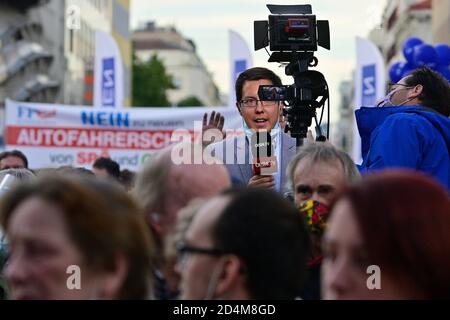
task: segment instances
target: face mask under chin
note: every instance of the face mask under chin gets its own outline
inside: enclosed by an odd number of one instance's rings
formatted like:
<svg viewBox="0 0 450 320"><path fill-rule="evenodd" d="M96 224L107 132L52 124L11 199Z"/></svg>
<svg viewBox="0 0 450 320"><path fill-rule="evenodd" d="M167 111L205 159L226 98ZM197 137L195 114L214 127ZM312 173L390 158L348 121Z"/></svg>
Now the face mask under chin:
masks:
<svg viewBox="0 0 450 320"><path fill-rule="evenodd" d="M251 137L256 131L248 126L245 120L243 119L242 119L244 131L246 136L249 137ZM270 131L271 136L275 136L276 135L281 131L281 127L279 121L277 121L275 125Z"/></svg>
<svg viewBox="0 0 450 320"><path fill-rule="evenodd" d="M387 107L398 106L402 106L410 101L414 99L414 97L412 98L408 98L402 102L397 104L394 104L391 99L392 99L393 95L398 91L392 91L381 101L377 104L377 107Z"/></svg>

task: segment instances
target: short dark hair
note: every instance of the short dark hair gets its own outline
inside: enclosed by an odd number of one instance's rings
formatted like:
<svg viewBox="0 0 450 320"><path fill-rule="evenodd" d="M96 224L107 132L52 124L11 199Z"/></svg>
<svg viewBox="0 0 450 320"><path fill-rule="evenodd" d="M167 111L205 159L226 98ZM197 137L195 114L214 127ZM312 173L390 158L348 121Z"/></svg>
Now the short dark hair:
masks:
<svg viewBox="0 0 450 320"><path fill-rule="evenodd" d="M274 86L281 86L282 84L280 77L278 76L272 71L266 68L259 67L255 67L246 70L240 74L236 81L235 85L236 97L238 103L242 98L242 90L245 82L247 81L264 80L262 79L270 80Z"/></svg>
<svg viewBox="0 0 450 320"><path fill-rule="evenodd" d="M17 150L12 150L10 151L5 151L1 153L0 154L0 161L8 157L12 157L11 156L20 158L24 163L24 167L27 168L28 168L28 161L26 156L21 151Z"/></svg>
<svg viewBox="0 0 450 320"><path fill-rule="evenodd" d="M405 80L405 84L409 86L415 86L419 84L423 86L423 91L419 98L423 106L430 108L447 117L450 115L450 84L443 76L427 67L421 67L412 72Z"/></svg>
<svg viewBox="0 0 450 320"><path fill-rule="evenodd" d="M107 173L111 176L117 179L121 178L120 177L120 168L119 164L110 158L104 157L100 157L94 162L93 167L99 169L106 169Z"/></svg>
<svg viewBox="0 0 450 320"><path fill-rule="evenodd" d="M277 299L293 299L299 296L306 273L306 265L309 252L309 238L302 218L292 203L284 199L274 191L259 189L230 189L222 193L223 196L231 198L212 229L212 239L216 247L220 250L234 254L242 260L247 279L247 287L252 299L264 300Z"/></svg>
<svg viewBox="0 0 450 320"><path fill-rule="evenodd" d="M120 182L125 189L127 190L131 190L134 186L135 181L136 173L127 169L125 169L120 172Z"/></svg>

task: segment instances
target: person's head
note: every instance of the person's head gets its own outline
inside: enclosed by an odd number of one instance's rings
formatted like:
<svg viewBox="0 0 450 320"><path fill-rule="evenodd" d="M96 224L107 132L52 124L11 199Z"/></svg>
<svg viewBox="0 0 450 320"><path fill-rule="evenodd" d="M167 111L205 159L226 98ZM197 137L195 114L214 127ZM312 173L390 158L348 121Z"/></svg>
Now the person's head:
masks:
<svg viewBox="0 0 450 320"><path fill-rule="evenodd" d="M283 103L275 101L259 101L258 90L260 85L266 85L281 86L282 84L281 79L269 69L258 67L248 69L240 74L235 83L236 97L236 106L243 119L249 128L258 131L270 131L278 123Z"/></svg>
<svg viewBox="0 0 450 320"><path fill-rule="evenodd" d="M34 173L28 169L21 168L19 169L5 169L0 171L0 196L9 192L12 188L18 184L35 179L36 177Z"/></svg>
<svg viewBox="0 0 450 320"><path fill-rule="evenodd" d="M164 253L167 261L168 260L176 261L177 257L177 246L179 243L184 241L187 230L193 219L201 207L205 204L207 200L200 198L196 198L191 201L184 207L180 209L177 215L176 224L173 228L168 235L167 240L164 247Z"/></svg>
<svg viewBox="0 0 450 320"><path fill-rule="evenodd" d="M287 172L294 195L295 203L297 206L303 201L310 199L317 201L328 206L339 189L347 184L359 179L360 175L352 159L344 152L327 143L319 142L315 142L302 147L291 160L288 166Z"/></svg>
<svg viewBox="0 0 450 320"><path fill-rule="evenodd" d="M182 299L293 299L299 295L305 274L307 256L309 248L309 242L303 221L292 204L273 191L260 189L237 189L225 192L209 200L195 216L187 231L184 244L179 247L180 258L178 268L182 274L181 287Z"/></svg>
<svg viewBox="0 0 450 320"><path fill-rule="evenodd" d="M417 69L410 74L401 79L398 83L393 85L390 92L390 100L393 105L417 106L418 105L430 108L447 117L450 116L450 107L449 103L450 99L450 83L438 73L426 67L422 67Z"/></svg>
<svg viewBox="0 0 450 320"><path fill-rule="evenodd" d="M91 170L81 167L77 167L75 168L74 169L75 173L87 178L88 177L95 177L95 174Z"/></svg>
<svg viewBox="0 0 450 320"><path fill-rule="evenodd" d="M91 179L79 179L75 177L56 176L42 178L19 185L2 199L0 210L1 223L8 238L10 249L10 254L4 269L4 273L12 299L146 299L151 292L152 245L151 238L142 215L129 197L116 187L103 182Z"/></svg>
<svg viewBox="0 0 450 320"><path fill-rule="evenodd" d="M205 198L213 196L225 189L231 186L230 178L226 167L222 164L216 164L212 165L204 164L184 164L176 165L171 161L172 147L162 151L156 156L147 162L137 176L135 186L133 192L136 199L144 211L146 216L147 221L159 238L163 239L174 226L177 218L177 212L195 198Z"/></svg>
<svg viewBox="0 0 450 320"><path fill-rule="evenodd" d="M417 299L450 298L450 199L448 193L436 182L430 178L416 172L400 171L387 171L376 175L365 177L361 182L350 187L339 197L332 210L328 229L324 237L323 249L325 256L322 266L322 286L325 299ZM381 289L373 289L378 284ZM368 289L369 284L373 290Z"/></svg>
<svg viewBox="0 0 450 320"><path fill-rule="evenodd" d="M120 177L119 181L126 191L130 191L134 187L135 177L135 172L131 171L127 169L121 170Z"/></svg>
<svg viewBox="0 0 450 320"><path fill-rule="evenodd" d="M177 292L179 288L180 277L180 273L176 271L177 256L177 248L178 244L184 241L187 230L193 219L201 207L205 204L206 200L199 198L197 198L192 200L189 204L180 210L177 215L177 219L174 228L170 231L164 244L164 256L167 265L165 269L166 274L170 273L170 275L165 277L172 292Z"/></svg>
<svg viewBox="0 0 450 320"><path fill-rule="evenodd" d="M95 175L91 170L81 167L65 166L63 166L52 170L58 174L63 175L75 175L83 177L95 177ZM51 173L43 171L43 175L47 175Z"/></svg>
<svg viewBox="0 0 450 320"><path fill-rule="evenodd" d="M5 169L0 171L0 181L2 181L5 176L9 174L10 175L14 176L17 180L22 181L27 181L32 180L36 178L36 176L31 170L24 168L12 168L10 169Z"/></svg>
<svg viewBox="0 0 450 320"><path fill-rule="evenodd" d="M111 179L118 181L120 177L120 168L119 164L110 158L102 157L100 157L94 162L92 170L95 175L100 178Z"/></svg>
<svg viewBox="0 0 450 320"><path fill-rule="evenodd" d="M14 150L10 151L5 151L1 153L0 154L0 170L8 169L13 168L28 168L28 161L26 157L21 151L17 150Z"/></svg>

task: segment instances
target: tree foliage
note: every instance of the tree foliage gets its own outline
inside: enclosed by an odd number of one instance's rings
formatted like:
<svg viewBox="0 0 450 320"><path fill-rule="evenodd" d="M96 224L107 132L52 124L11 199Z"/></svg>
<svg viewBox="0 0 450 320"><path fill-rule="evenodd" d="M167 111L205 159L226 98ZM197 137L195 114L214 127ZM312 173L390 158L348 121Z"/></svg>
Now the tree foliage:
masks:
<svg viewBox="0 0 450 320"><path fill-rule="evenodd" d="M181 100L177 103L177 106L182 107L193 107L204 106L203 102L195 96L190 96Z"/></svg>
<svg viewBox="0 0 450 320"><path fill-rule="evenodd" d="M132 97L132 105L137 107L154 106L159 107L172 106L168 99L166 93L167 89L174 89L172 76L167 73L163 63L155 53L148 62L140 62L134 54L133 57L133 74Z"/></svg>

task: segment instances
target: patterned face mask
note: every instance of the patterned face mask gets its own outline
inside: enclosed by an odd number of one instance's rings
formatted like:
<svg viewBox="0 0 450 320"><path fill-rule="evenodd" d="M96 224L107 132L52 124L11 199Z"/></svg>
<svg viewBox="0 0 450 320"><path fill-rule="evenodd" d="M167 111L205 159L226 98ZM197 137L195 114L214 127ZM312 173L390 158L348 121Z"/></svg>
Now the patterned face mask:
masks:
<svg viewBox="0 0 450 320"><path fill-rule="evenodd" d="M300 212L304 217L308 231L313 234L319 235L323 234L327 226L327 222L329 214L329 208L325 205L317 201L313 200L307 200L300 203L298 208Z"/></svg>

